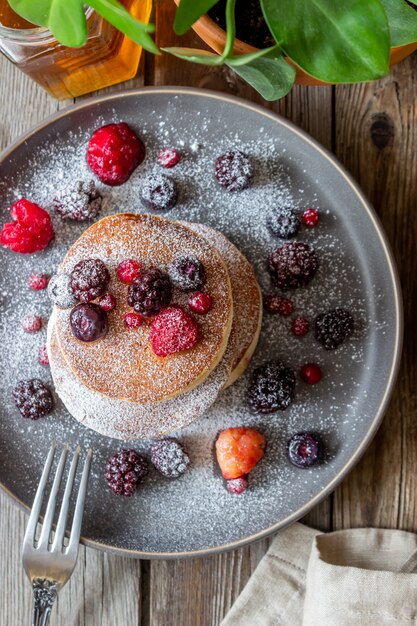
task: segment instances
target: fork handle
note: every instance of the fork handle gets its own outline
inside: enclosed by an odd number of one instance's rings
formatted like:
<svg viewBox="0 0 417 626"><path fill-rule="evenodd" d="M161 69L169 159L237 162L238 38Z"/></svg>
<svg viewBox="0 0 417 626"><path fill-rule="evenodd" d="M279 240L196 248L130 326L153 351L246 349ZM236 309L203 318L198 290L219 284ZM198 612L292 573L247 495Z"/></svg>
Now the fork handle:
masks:
<svg viewBox="0 0 417 626"><path fill-rule="evenodd" d="M53 605L57 595L57 586L55 582L45 579L37 579L32 582L33 596L33 613L32 626L47 626L51 613Z"/></svg>

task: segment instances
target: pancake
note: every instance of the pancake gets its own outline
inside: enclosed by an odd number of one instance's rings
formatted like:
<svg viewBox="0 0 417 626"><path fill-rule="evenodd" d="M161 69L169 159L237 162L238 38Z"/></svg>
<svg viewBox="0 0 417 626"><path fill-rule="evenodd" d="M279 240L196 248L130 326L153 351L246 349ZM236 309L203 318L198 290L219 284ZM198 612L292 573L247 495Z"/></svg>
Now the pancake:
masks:
<svg viewBox="0 0 417 626"><path fill-rule="evenodd" d="M60 267L60 271L70 273L77 262L87 258L99 258L106 264L111 276L109 290L117 299L117 307L108 314L110 330L104 339L91 343L80 342L72 334L69 322L70 310L56 309L56 327L57 339L64 359L76 377L86 386L109 397L140 403L152 403L175 397L199 385L216 367L224 354L230 333L233 315L233 305L229 275L225 264L219 252L203 237L182 224L166 219L145 214L117 214L98 221L85 231L70 249ZM116 270L119 263L126 258L135 258L145 267L155 266L166 271L173 258L189 254L196 255L205 267L206 277L204 288L213 298L213 307L207 315L194 316L201 328L201 339L192 349L163 358L154 354L149 341L149 321L133 331L126 327L123 320L124 314L132 310L127 303L127 286L117 278ZM187 310L188 294L174 289L172 301Z"/></svg>

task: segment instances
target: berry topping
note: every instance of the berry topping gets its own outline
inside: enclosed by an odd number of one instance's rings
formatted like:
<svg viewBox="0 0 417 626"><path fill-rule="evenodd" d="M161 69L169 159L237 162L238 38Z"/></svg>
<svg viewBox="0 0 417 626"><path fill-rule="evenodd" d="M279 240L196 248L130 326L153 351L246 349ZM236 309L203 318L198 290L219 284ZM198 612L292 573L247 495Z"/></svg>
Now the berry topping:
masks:
<svg viewBox="0 0 417 626"><path fill-rule="evenodd" d="M315 335L317 340L323 345L326 350L334 350L346 340L353 333L354 327L354 320L352 316L347 310L340 308L335 309L321 314L316 318L315 327Z"/></svg>
<svg viewBox="0 0 417 626"><path fill-rule="evenodd" d="M145 147L143 143L130 127L125 122L117 124L110 124L102 127L95 131L90 138L87 150L87 162L90 167L103 183L112 186L120 185L126 182L137 166L141 164L145 157Z"/></svg>
<svg viewBox="0 0 417 626"><path fill-rule="evenodd" d="M321 381L322 376L322 372L319 366L313 363L307 363L301 367L300 372L300 376L303 381L308 384L312 385L316 384Z"/></svg>
<svg viewBox="0 0 417 626"><path fill-rule="evenodd" d="M110 275L108 270L104 263L99 259L84 259L77 263L71 273L70 278L70 286L75 297L82 302L86 303L96 298L104 293L110 280Z"/></svg>
<svg viewBox="0 0 417 626"><path fill-rule="evenodd" d="M188 302L189 308L195 313L200 314L204 314L208 312L212 307L213 301L210 295L204 292L195 292L190 295Z"/></svg>
<svg viewBox="0 0 417 626"><path fill-rule="evenodd" d="M174 148L165 148L159 153L157 158L158 162L162 167L167 168L171 168L175 166L179 161L180 156L178 151Z"/></svg>
<svg viewBox="0 0 417 626"><path fill-rule="evenodd" d="M9 248L14 251L26 254L41 251L49 244L54 235L51 219L48 213L39 206L23 198L15 203L11 209L11 215L13 222L3 225L1 233L0 240L2 245Z"/></svg>
<svg viewBox="0 0 417 626"><path fill-rule="evenodd" d="M158 314L161 309L169 305L172 295L172 289L170 280L168 275L157 268L152 267L147 270L142 270L129 287L128 292L128 304L133 308L135 312L139 313L145 317L149 317Z"/></svg>
<svg viewBox="0 0 417 626"><path fill-rule="evenodd" d="M292 209L283 207L272 212L267 217L266 223L268 228L274 236L283 239L288 239L294 237L297 233L300 227L300 221L296 213Z"/></svg>
<svg viewBox="0 0 417 626"><path fill-rule="evenodd" d="M39 349L38 356L38 360L40 364L45 366L49 366L49 359L46 346L41 346Z"/></svg>
<svg viewBox="0 0 417 626"><path fill-rule="evenodd" d="M48 284L48 278L46 275L42 274L38 274L34 273L29 276L28 283L29 288L33 290L42 290L46 288Z"/></svg>
<svg viewBox="0 0 417 626"><path fill-rule="evenodd" d="M96 341L105 337L108 331L108 322L106 312L100 308L97 304L88 303L86 304L80 304L72 309L70 316L70 324L73 335L81 341L86 342Z"/></svg>
<svg viewBox="0 0 417 626"><path fill-rule="evenodd" d="M198 341L200 333L198 324L184 311L179 306L173 306L162 310L154 319L151 326L150 339L153 350L156 355L163 357L190 349L195 346Z"/></svg>
<svg viewBox="0 0 417 626"><path fill-rule="evenodd" d="M87 182L81 181L77 181L73 188L69 189L59 197L54 199L53 206L54 212L58 214L64 219L70 219L78 221L84 221L97 218L102 208L103 197L97 189L93 180Z"/></svg>
<svg viewBox="0 0 417 626"><path fill-rule="evenodd" d="M124 322L127 327L135 329L141 326L143 322L143 317L136 313L130 312L124 315Z"/></svg>
<svg viewBox="0 0 417 626"><path fill-rule="evenodd" d="M121 281L127 284L131 284L138 275L141 266L137 260L131 259L126 259L120 263L117 268L117 275Z"/></svg>
<svg viewBox="0 0 417 626"><path fill-rule="evenodd" d="M76 304L77 302L70 285L70 276L65 273L60 273L52 276L48 284L48 295L54 305L60 308L65 309L69 308Z"/></svg>
<svg viewBox="0 0 417 626"><path fill-rule="evenodd" d="M320 439L315 434L303 432L293 435L288 442L288 456L291 463L299 468L304 469L308 468L318 463L322 460L322 444Z"/></svg>
<svg viewBox="0 0 417 626"><path fill-rule="evenodd" d="M314 276L318 268L319 264L317 255L313 247L301 242L296 242L292 243L287 243L273 251L269 257L268 264L269 270L274 283L281 289L285 290L307 285Z"/></svg>
<svg viewBox="0 0 417 626"><path fill-rule="evenodd" d="M230 492L234 494L240 494L244 492L247 488L248 486L248 481L246 477L242 475L242 477L234 479L227 480L226 485L226 489Z"/></svg>
<svg viewBox="0 0 417 626"><path fill-rule="evenodd" d="M178 257L173 260L169 268L169 275L173 284L179 289L186 292L200 289L204 283L206 279L204 267L197 257L190 255Z"/></svg>
<svg viewBox="0 0 417 626"><path fill-rule="evenodd" d="M166 438L153 442L151 449L151 460L156 469L164 476L168 478L178 478L186 471L190 463L189 457L181 445L176 439L170 438Z"/></svg>
<svg viewBox="0 0 417 626"><path fill-rule="evenodd" d="M305 336L309 331L310 325L308 320L304 318L300 317L296 317L292 322L291 330L294 336Z"/></svg>
<svg viewBox="0 0 417 626"><path fill-rule="evenodd" d="M153 210L167 210L172 208L176 203L178 196L177 188L174 180L160 173L154 173L146 178L143 182L140 192L140 196L143 204L146 208Z"/></svg>
<svg viewBox="0 0 417 626"><path fill-rule="evenodd" d="M237 150L232 151L228 151L217 158L215 166L215 176L219 184L230 192L239 191L248 187L253 174L253 166L250 157L246 154Z"/></svg>
<svg viewBox="0 0 417 626"><path fill-rule="evenodd" d="M310 208L305 211L304 212L302 217L304 225L310 228L312 228L316 226L319 220L319 215L317 210L313 208Z"/></svg>
<svg viewBox="0 0 417 626"><path fill-rule="evenodd" d="M228 481L244 477L250 472L264 455L265 441L265 437L255 429L242 427L233 427L220 432L215 444L217 460L224 478Z"/></svg>
<svg viewBox="0 0 417 626"><path fill-rule="evenodd" d="M278 314L286 316L290 315L293 311L294 308L291 300L284 298L276 294L272 294L268 295L265 295L263 300L265 308L269 313L274 314Z"/></svg>
<svg viewBox="0 0 417 626"><path fill-rule="evenodd" d="M269 362L257 368L254 372L247 394L247 401L252 411L256 413L266 414L286 409L292 403L295 386L295 376L293 371L280 362Z"/></svg>
<svg viewBox="0 0 417 626"><path fill-rule="evenodd" d="M115 297L111 294L107 293L102 296L101 296L97 302L98 306L102 309L107 312L113 310L116 306L117 302Z"/></svg>
<svg viewBox="0 0 417 626"><path fill-rule="evenodd" d="M32 314L28 314L21 320L21 324L24 331L28 333L34 333L39 331L42 327L42 319L40 316Z"/></svg>
<svg viewBox="0 0 417 626"><path fill-rule="evenodd" d="M106 466L105 477L109 487L117 495L121 495L129 497L132 496L140 481L148 474L149 468L146 458L142 455L138 454L135 450L129 449L122 449L118 452L113 454L108 460Z"/></svg>
<svg viewBox="0 0 417 626"><path fill-rule="evenodd" d="M29 419L36 420L50 413L53 408L53 398L50 390L40 379L32 379L19 382L13 391L13 396L16 406L19 410L22 416Z"/></svg>

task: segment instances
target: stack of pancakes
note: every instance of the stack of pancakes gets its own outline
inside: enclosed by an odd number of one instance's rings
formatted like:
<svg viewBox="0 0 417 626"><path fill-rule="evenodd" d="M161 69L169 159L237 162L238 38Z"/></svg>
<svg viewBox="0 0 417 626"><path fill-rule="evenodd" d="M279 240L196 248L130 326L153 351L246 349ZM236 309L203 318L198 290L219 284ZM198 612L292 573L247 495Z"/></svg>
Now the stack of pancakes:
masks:
<svg viewBox="0 0 417 626"><path fill-rule="evenodd" d="M48 350L52 375L56 390L69 411L78 421L102 434L121 439L150 439L172 432L184 427L204 414L224 388L236 381L246 368L258 342L262 313L261 293L251 265L233 244L221 233L207 226L171 220L144 214L118 214L100 220L87 229L68 252L58 271L69 273L81 259L97 258L105 263L111 275L109 290L117 299L117 307L108 313L109 332L103 339L90 343L81 342L72 335L69 318L71 309L61 309L55 306L48 325ZM149 341L149 322L130 330L124 323L124 315L131 310L127 301L128 286L117 278L117 268L121 261L130 258L137 259L144 268L154 266L166 272L173 259L186 255L196 256L204 266L206 278L203 290L213 298L213 308L204 315L193 315L187 307L188 295L174 288L172 301L192 315L201 328L201 338L192 349L162 357L155 355Z"/></svg>

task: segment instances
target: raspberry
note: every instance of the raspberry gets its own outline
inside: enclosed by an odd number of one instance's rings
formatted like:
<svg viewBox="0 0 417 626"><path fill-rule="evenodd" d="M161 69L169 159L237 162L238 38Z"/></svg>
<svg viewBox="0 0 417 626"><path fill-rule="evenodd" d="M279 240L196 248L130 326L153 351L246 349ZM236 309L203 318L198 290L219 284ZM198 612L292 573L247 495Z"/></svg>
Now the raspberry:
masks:
<svg viewBox="0 0 417 626"><path fill-rule="evenodd" d="M34 333L39 331L42 327L42 319L40 316L32 314L28 314L21 320L21 324L24 331L28 333Z"/></svg>
<svg viewBox="0 0 417 626"><path fill-rule="evenodd" d="M268 228L274 236L283 239L288 239L294 237L297 233L300 227L300 220L294 211L289 208L281 208L270 213L267 217L266 223Z"/></svg>
<svg viewBox="0 0 417 626"><path fill-rule="evenodd" d="M315 335L317 340L323 345L326 350L334 350L346 340L353 333L354 327L354 320L352 316L347 310L340 308L335 309L321 314L316 318L315 325Z"/></svg>
<svg viewBox="0 0 417 626"><path fill-rule="evenodd" d="M288 442L288 455L290 462L298 468L305 469L310 467L318 463L322 460L322 444L320 439L316 434L303 432L293 435Z"/></svg>
<svg viewBox="0 0 417 626"><path fill-rule="evenodd" d="M87 161L89 166L102 182L111 186L115 186L120 185L127 181L137 166L141 164L145 157L145 147L142 141L126 123L123 122L118 124L111 124L101 127L93 133L89 141L87 151Z"/></svg>
<svg viewBox="0 0 417 626"><path fill-rule="evenodd" d="M210 295L206 293L202 292L195 292L190 295L188 302L189 308L195 313L200 314L204 314L208 312L212 307L213 301Z"/></svg>
<svg viewBox="0 0 417 626"><path fill-rule="evenodd" d="M92 342L104 338L108 331L108 322L106 312L100 308L97 304L89 303L84 304L80 304L72 309L70 316L70 324L73 335L79 340L85 342Z"/></svg>
<svg viewBox="0 0 417 626"><path fill-rule="evenodd" d="M36 420L50 413L53 408L53 400L52 395L48 387L40 379L32 379L19 382L13 391L13 396L16 406L19 410L22 416L29 419Z"/></svg>
<svg viewBox="0 0 417 626"><path fill-rule="evenodd" d="M138 276L129 287L128 292L128 304L133 307L134 311L146 317L154 316L163 308L169 305L172 294L172 290L169 276L157 268L152 267L147 270L141 271Z"/></svg>
<svg viewBox="0 0 417 626"><path fill-rule="evenodd" d="M313 247L301 242L287 243L273 251L269 257L268 264L269 270L273 281L280 289L285 290L307 285L315 275L319 265L317 255Z"/></svg>
<svg viewBox="0 0 417 626"><path fill-rule="evenodd" d="M127 284L131 284L138 275L141 265L136 260L132 259L126 259L119 264L117 268L117 275L121 281Z"/></svg>
<svg viewBox="0 0 417 626"><path fill-rule="evenodd" d="M310 208L305 211L304 212L302 217L304 225L310 228L312 228L316 226L319 220L319 215L317 210L313 208Z"/></svg>
<svg viewBox="0 0 417 626"><path fill-rule="evenodd" d="M130 312L126 314L125 313L124 320L125 323L128 328L137 328L142 325L143 321L143 317L136 313Z"/></svg>
<svg viewBox="0 0 417 626"><path fill-rule="evenodd" d="M265 438L263 434L253 428L239 427L232 427L220 432L215 443L216 457L223 476L227 481L246 477L264 455L265 443Z"/></svg>
<svg viewBox="0 0 417 626"><path fill-rule="evenodd" d="M267 414L286 409L291 403L293 399L295 386L295 376L293 371L280 362L269 362L257 368L254 372L247 394L247 400L250 408L255 413Z"/></svg>
<svg viewBox="0 0 417 626"><path fill-rule="evenodd" d="M241 494L247 489L248 485L248 481L246 477L242 476L243 477L227 480L226 483L226 488L230 493L237 494Z"/></svg>
<svg viewBox="0 0 417 626"><path fill-rule="evenodd" d="M69 275L65 273L59 273L52 276L48 284L48 295L55 306L64 309L70 308L77 303L77 301L72 291L70 284L71 280Z"/></svg>
<svg viewBox="0 0 417 626"><path fill-rule="evenodd" d="M39 206L24 198L14 203L11 209L11 215L13 222L3 225L0 238L1 244L16 252L24 253L24 254L37 252L45 249L54 236L52 224L49 214Z"/></svg>
<svg viewBox="0 0 417 626"><path fill-rule="evenodd" d="M117 302L115 297L111 294L107 293L102 296L101 296L97 302L98 306L103 310L107 312L113 310L116 306Z"/></svg>
<svg viewBox="0 0 417 626"><path fill-rule="evenodd" d="M40 364L45 366L49 366L49 359L46 346L42 346L39 348L38 359L38 360Z"/></svg>
<svg viewBox="0 0 417 626"><path fill-rule="evenodd" d="M59 197L54 199L53 206L53 210L64 219L70 219L78 221L84 221L96 218L99 214L102 207L103 197L97 189L93 180L87 182L81 181L77 181L73 188L68 190Z"/></svg>
<svg viewBox="0 0 417 626"><path fill-rule="evenodd" d="M217 158L215 166L215 176L219 184L230 192L241 191L249 186L253 175L253 166L250 157L246 154L237 150L232 151L228 151Z"/></svg>
<svg viewBox="0 0 417 626"><path fill-rule="evenodd" d="M159 153L157 158L158 162L162 167L167 168L171 168L175 166L179 161L179 151L174 148L165 148Z"/></svg>
<svg viewBox="0 0 417 626"><path fill-rule="evenodd" d="M182 291L191 291L200 289L206 279L204 267L197 257L190 255L175 258L170 265L168 272L172 282L176 287Z"/></svg>
<svg viewBox="0 0 417 626"><path fill-rule="evenodd" d="M292 322L291 330L294 336L304 336L308 333L310 326L310 325L307 319L300 317L296 317Z"/></svg>
<svg viewBox="0 0 417 626"><path fill-rule="evenodd" d="M179 307L173 306L162 310L154 319L151 326L150 339L152 348L156 355L163 357L168 355L190 349L198 342L200 332L198 324L184 311Z"/></svg>
<svg viewBox="0 0 417 626"><path fill-rule="evenodd" d="M99 259L84 259L76 264L70 275L70 286L75 297L79 300L84 303L91 301L104 293L110 280L110 275L108 270L104 263Z"/></svg>
<svg viewBox="0 0 417 626"><path fill-rule="evenodd" d="M274 314L280 314L286 316L290 315L293 311L293 304L291 300L282 297L276 294L269 295L265 295L263 300L265 308L269 313Z"/></svg>
<svg viewBox="0 0 417 626"><path fill-rule="evenodd" d="M121 495L129 497L132 496L140 481L148 474L149 468L145 456L138 454L135 450L129 449L123 449L112 455L108 460L106 466L105 477L109 487L117 495Z"/></svg>
<svg viewBox="0 0 417 626"><path fill-rule="evenodd" d="M28 283L29 288L33 290L42 290L46 288L48 284L48 278L46 275L42 274L38 274L34 273L29 276Z"/></svg>
<svg viewBox="0 0 417 626"><path fill-rule="evenodd" d="M308 384L312 385L316 384L320 381L322 377L322 373L320 367L313 363L304 364L300 370L300 376L303 381Z"/></svg>
<svg viewBox="0 0 417 626"><path fill-rule="evenodd" d="M151 449L151 461L160 474L168 478L178 478L186 471L190 463L189 457L181 445L176 439L170 438L166 438L153 442Z"/></svg>
<svg viewBox="0 0 417 626"><path fill-rule="evenodd" d="M172 208L176 203L178 196L177 188L174 180L160 173L156 173L149 176L143 181L140 193L141 200L145 207L152 210L167 210Z"/></svg>

